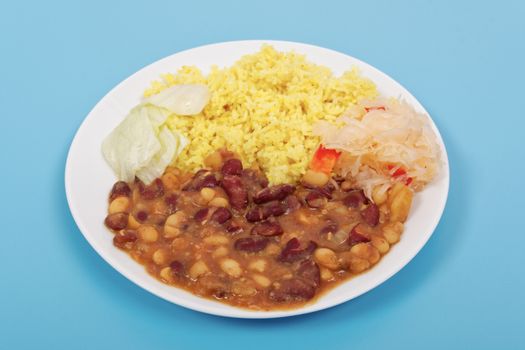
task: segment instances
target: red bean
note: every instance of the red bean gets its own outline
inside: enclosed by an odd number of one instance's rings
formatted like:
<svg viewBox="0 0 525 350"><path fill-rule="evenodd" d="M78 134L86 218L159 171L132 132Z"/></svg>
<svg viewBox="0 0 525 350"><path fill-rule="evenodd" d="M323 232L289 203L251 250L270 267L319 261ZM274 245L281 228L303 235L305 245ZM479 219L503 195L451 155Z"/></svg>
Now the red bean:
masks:
<svg viewBox="0 0 525 350"><path fill-rule="evenodd" d="M378 207L374 203L370 203L367 208L361 211L361 216L366 223L371 226L376 226L379 222L379 217L380 215Z"/></svg>
<svg viewBox="0 0 525 350"><path fill-rule="evenodd" d="M310 259L302 261L297 271L297 277L301 277L310 282L316 286L320 286L320 270L318 266L313 260Z"/></svg>
<svg viewBox="0 0 525 350"><path fill-rule="evenodd" d="M287 184L282 184L274 186L265 188L257 193L256 194L253 199L256 204L261 204L275 200L282 200L295 191L295 187L291 185Z"/></svg>
<svg viewBox="0 0 525 350"><path fill-rule="evenodd" d="M107 216L105 220L105 225L109 228L116 231L123 229L127 226L128 220L128 214L126 213L115 213Z"/></svg>
<svg viewBox="0 0 525 350"><path fill-rule="evenodd" d="M126 182L120 181L119 181L114 184L110 193L110 200L112 200L117 197L123 196L128 197L131 195L131 190L129 186Z"/></svg>
<svg viewBox="0 0 525 350"><path fill-rule="evenodd" d="M176 278L180 278L184 277L185 273L184 265L179 261L178 260L174 260L169 265L171 269L172 276Z"/></svg>
<svg viewBox="0 0 525 350"><path fill-rule="evenodd" d="M254 207L247 212L245 216L248 222L256 222L264 220L272 216L277 217L285 214L286 210L283 204L277 201L272 201L261 207L259 206Z"/></svg>
<svg viewBox="0 0 525 350"><path fill-rule="evenodd" d="M231 212L226 208L217 208L214 212L211 217L211 220L216 222L220 224L222 224L229 220L232 216Z"/></svg>
<svg viewBox="0 0 525 350"><path fill-rule="evenodd" d="M285 203L288 212L291 212L301 207L301 204L297 196L293 195L286 196Z"/></svg>
<svg viewBox="0 0 525 350"><path fill-rule="evenodd" d="M207 187L211 188L216 187L220 184L214 174L207 170L201 169L193 176L192 180L183 187L182 191L200 191L202 188Z"/></svg>
<svg viewBox="0 0 525 350"><path fill-rule="evenodd" d="M225 227L226 231L232 234L242 233L241 232L243 231L243 228L239 225L231 221L227 221L225 225Z"/></svg>
<svg viewBox="0 0 525 350"><path fill-rule="evenodd" d="M256 222L261 221L264 219L263 216L263 210L261 207L257 206L256 206L247 211L245 217L248 222Z"/></svg>
<svg viewBox="0 0 525 350"><path fill-rule="evenodd" d="M267 203L263 208L263 214L265 220L268 216L272 216L277 217L282 215L285 214L286 210L285 206L278 201L274 201Z"/></svg>
<svg viewBox="0 0 525 350"><path fill-rule="evenodd" d="M135 216L136 217L138 221L143 222L148 218L148 213L145 211L138 211Z"/></svg>
<svg viewBox="0 0 525 350"><path fill-rule="evenodd" d="M254 236L256 237L250 237L240 238L236 240L233 247L237 250L248 252L257 252L265 249L269 242L269 239L265 237L260 237Z"/></svg>
<svg viewBox="0 0 525 350"><path fill-rule="evenodd" d="M258 223L252 228L251 233L255 235L266 236L277 236L283 234L283 230L279 223L270 221L264 221L259 223Z"/></svg>
<svg viewBox="0 0 525 350"><path fill-rule="evenodd" d="M226 175L223 179L221 184L229 198L230 203L233 208L237 210L241 210L246 208L248 204L248 195L247 191L244 187L240 177L232 175Z"/></svg>
<svg viewBox="0 0 525 350"><path fill-rule="evenodd" d="M317 246L316 242L310 241L305 248L301 248L300 241L294 237L287 242L279 257L277 259L282 262L289 262L289 263L297 261L302 260L308 257L313 253Z"/></svg>
<svg viewBox="0 0 525 350"><path fill-rule="evenodd" d="M357 224L357 225L353 227L349 235L348 241L349 245L353 246L354 245L360 243L365 243L370 241L370 239L368 236L363 230L362 224Z"/></svg>
<svg viewBox="0 0 525 350"><path fill-rule="evenodd" d="M113 239L113 244L117 247L122 248L120 249L130 248L130 245L137 240L138 236L135 230L125 230L120 233L116 234Z"/></svg>
<svg viewBox="0 0 525 350"><path fill-rule="evenodd" d="M322 235L328 235L326 234L331 233L333 234L337 232L338 228L338 227L337 223L333 222L329 222L320 230L319 234Z"/></svg>
<svg viewBox="0 0 525 350"><path fill-rule="evenodd" d="M164 201L166 203L167 207L167 213L168 215L172 214L176 212L177 208L178 195L174 193L172 193L165 196Z"/></svg>
<svg viewBox="0 0 525 350"><path fill-rule="evenodd" d="M208 216L209 213L209 209L207 208L202 208L197 211L194 216L194 219L199 222L203 222Z"/></svg>
<svg viewBox="0 0 525 350"><path fill-rule="evenodd" d="M242 162L238 159L233 158L225 161L221 169L222 174L225 175L241 175L243 168Z"/></svg>
<svg viewBox="0 0 525 350"><path fill-rule="evenodd" d="M367 200L362 190L354 190L349 193L343 200L342 203L348 207L355 208L362 206L360 205L367 202Z"/></svg>
<svg viewBox="0 0 525 350"><path fill-rule="evenodd" d="M314 208L320 208L324 207L327 202L327 199L320 193L316 191L312 191L306 196L305 200L309 207Z"/></svg>
<svg viewBox="0 0 525 350"><path fill-rule="evenodd" d="M316 292L316 287L312 284L307 282L302 279L298 278L291 278L293 279L284 280L280 281L278 286L272 286L269 295L270 300L277 302L284 302L303 301L308 300L314 297Z"/></svg>
<svg viewBox="0 0 525 350"><path fill-rule="evenodd" d="M143 198L147 200L151 200L157 198L158 198L164 195L164 188L163 184L161 180L157 178L149 185L144 185L140 180L139 185L140 193Z"/></svg>

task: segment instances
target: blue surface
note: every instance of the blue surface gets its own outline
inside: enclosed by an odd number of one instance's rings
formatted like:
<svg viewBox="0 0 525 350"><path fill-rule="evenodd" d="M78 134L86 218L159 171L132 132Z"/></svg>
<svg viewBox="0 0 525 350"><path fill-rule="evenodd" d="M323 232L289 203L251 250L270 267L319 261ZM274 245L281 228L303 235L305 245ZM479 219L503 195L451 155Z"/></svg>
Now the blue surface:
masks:
<svg viewBox="0 0 525 350"><path fill-rule="evenodd" d="M525 52L525 6L518 1L479 2L405 1L314 2L263 1L254 4L185 1L195 5L175 5L175 0L141 5L121 1L91 1L83 3L44 1L35 3L3 1L0 12L0 89L1 113L0 162L1 166L0 321L0 349L161 349L248 348L361 349L525 349L525 230L523 225L525 160L523 91ZM449 201L439 227L427 245L409 265L384 284L361 297L336 308L300 317L266 321L235 320L204 315L172 305L138 288L107 265L83 239L69 212L64 193L63 176L66 153L77 127L97 101L118 82L145 65L180 50L208 43L242 39L278 39L305 42L345 52L372 64L398 80L426 105L440 129L450 154L451 182Z"/></svg>

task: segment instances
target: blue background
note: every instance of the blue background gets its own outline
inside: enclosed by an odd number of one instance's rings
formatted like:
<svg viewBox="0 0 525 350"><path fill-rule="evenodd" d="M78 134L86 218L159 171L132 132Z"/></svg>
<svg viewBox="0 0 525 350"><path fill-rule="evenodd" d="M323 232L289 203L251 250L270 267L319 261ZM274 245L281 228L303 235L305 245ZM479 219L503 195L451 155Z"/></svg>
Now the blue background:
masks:
<svg viewBox="0 0 525 350"><path fill-rule="evenodd" d="M525 349L525 272L524 185L525 159L523 90L525 53L525 6L517 1L481 2L408 1L308 2L262 1L257 3L176 1L133 3L127 1L49 2L2 1L0 16L0 99L1 103L0 164L0 349L117 349L202 349L206 348L403 349ZM299 317L266 321L235 320L205 315L170 304L138 288L115 271L98 256L80 234L67 208L63 180L66 154L77 127L97 101L116 84L146 64L178 51L208 43L242 39L278 39L305 42L345 52L378 67L409 89L427 107L442 132L450 156L451 184L448 204L440 224L431 240L413 261L389 281L361 297L329 310Z"/></svg>

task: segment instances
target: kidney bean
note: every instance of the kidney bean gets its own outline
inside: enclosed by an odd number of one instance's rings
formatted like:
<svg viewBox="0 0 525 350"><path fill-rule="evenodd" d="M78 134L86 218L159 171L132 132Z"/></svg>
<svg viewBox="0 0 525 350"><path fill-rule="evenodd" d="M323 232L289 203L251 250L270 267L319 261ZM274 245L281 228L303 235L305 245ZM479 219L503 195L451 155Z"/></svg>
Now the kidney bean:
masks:
<svg viewBox="0 0 525 350"><path fill-rule="evenodd" d="M161 180L157 178L151 184L146 186L140 180L139 185L139 187L140 193L143 198L147 200L151 200L157 198L158 198L164 195L164 186Z"/></svg>
<svg viewBox="0 0 525 350"><path fill-rule="evenodd" d="M237 239L234 244L234 249L247 252L257 252L265 249L269 242L269 239L265 237L260 237L254 236L256 237L251 237L241 238Z"/></svg>
<svg viewBox="0 0 525 350"><path fill-rule="evenodd" d="M202 208L197 211L194 216L194 219L199 222L203 222L207 217L209 212L209 209L207 208Z"/></svg>
<svg viewBox="0 0 525 350"><path fill-rule="evenodd" d="M182 190L185 191L200 191L202 188L207 187L211 188L216 187L220 184L219 183L214 174L207 170L202 169L197 172L193 177L191 181L184 186Z"/></svg>
<svg viewBox="0 0 525 350"><path fill-rule="evenodd" d="M248 222L256 222L264 220L272 216L276 217L285 214L286 210L283 204L277 201L272 201L261 207L258 206L254 207L247 212L245 216Z"/></svg>
<svg viewBox="0 0 525 350"><path fill-rule="evenodd" d="M114 236L113 240L113 244L117 247L123 249L131 243L135 242L138 238L136 231L132 230L125 230L121 233L119 233Z"/></svg>
<svg viewBox="0 0 525 350"><path fill-rule="evenodd" d="M123 229L127 226L128 220L128 214L124 213L115 213L107 216L105 220L105 225L109 228L117 231Z"/></svg>
<svg viewBox="0 0 525 350"><path fill-rule="evenodd" d="M110 200L112 200L117 197L123 196L128 197L131 195L131 189L127 183L123 181L117 181L113 186L110 193Z"/></svg>
<svg viewBox="0 0 525 350"><path fill-rule="evenodd" d="M275 200L282 200L295 191L295 187L291 185L287 184L280 184L282 185L277 185L265 188L262 190L256 193L253 199L256 204L261 204Z"/></svg>
<svg viewBox="0 0 525 350"><path fill-rule="evenodd" d="M343 204L347 206L348 207L354 208L358 208L361 204L366 203L368 202L362 190L356 190L352 191L342 200Z"/></svg>
<svg viewBox="0 0 525 350"><path fill-rule="evenodd" d="M279 223L270 221L264 221L254 225L251 231L251 234L263 236L275 236L283 234L283 230Z"/></svg>
<svg viewBox="0 0 525 350"><path fill-rule="evenodd" d="M312 208L320 208L324 207L327 201L326 197L325 197L320 193L317 191L311 191L313 192L309 192L305 199L306 203Z"/></svg>
<svg viewBox="0 0 525 350"><path fill-rule="evenodd" d="M236 234L242 232L243 230L243 228L239 225L231 221L227 221L229 222L226 222L225 227L226 231L232 234Z"/></svg>
<svg viewBox="0 0 525 350"><path fill-rule="evenodd" d="M184 266L180 261L176 260L175 260L171 262L169 266L170 266L172 274L172 276L177 278L181 278L185 276L185 270Z"/></svg>
<svg viewBox="0 0 525 350"><path fill-rule="evenodd" d="M363 231L363 226L362 228L361 224L357 224L357 225L353 227L349 235L348 240L349 245L353 246L354 245L360 243L365 243L370 241L370 239L367 234Z"/></svg>
<svg viewBox="0 0 525 350"><path fill-rule="evenodd" d="M231 212L226 208L224 208L220 207L215 210L211 217L211 220L216 222L220 224L222 224L229 220L232 216Z"/></svg>
<svg viewBox="0 0 525 350"><path fill-rule="evenodd" d="M379 210L376 204L372 203L370 203L367 208L361 211L361 216L364 220L365 222L371 226L376 226L379 222L379 217L380 215Z"/></svg>
<svg viewBox="0 0 525 350"><path fill-rule="evenodd" d="M327 223L319 232L320 235L328 235L326 234L331 233L333 234L337 232L338 228L338 224L334 222L331 221Z"/></svg>
<svg viewBox="0 0 525 350"><path fill-rule="evenodd" d="M221 184L229 198L230 203L233 208L237 210L241 210L246 208L248 204L248 194L241 181L240 177L232 175L225 175L223 179Z"/></svg>
<svg viewBox="0 0 525 350"><path fill-rule="evenodd" d="M263 216L265 220L268 216L272 216L277 217L282 215L286 212L286 208L278 201L274 201L267 203L263 208Z"/></svg>
<svg viewBox="0 0 525 350"><path fill-rule="evenodd" d="M138 211L135 216L138 221L142 222L146 221L148 217L148 213L146 211L140 210L142 211Z"/></svg>
<svg viewBox="0 0 525 350"><path fill-rule="evenodd" d="M242 162L238 159L233 158L225 161L221 169L222 174L225 175L241 175L243 168Z"/></svg>
<svg viewBox="0 0 525 350"><path fill-rule="evenodd" d="M177 208L178 195L174 193L172 193L165 196L164 201L166 203L167 207L167 213L168 215L172 214L176 212Z"/></svg>
<svg viewBox="0 0 525 350"><path fill-rule="evenodd" d="M286 197L285 202L284 200L288 212L291 212L301 207L301 204L297 196L293 195L290 195Z"/></svg>
<svg viewBox="0 0 525 350"><path fill-rule="evenodd" d="M287 280L283 280L279 282L279 287L272 286L269 295L270 300L277 302L284 302L301 301L308 300L314 297L316 292L316 287L312 284L307 282L302 279L298 278L294 278Z"/></svg>
<svg viewBox="0 0 525 350"><path fill-rule="evenodd" d="M294 237L287 242L284 248L281 253L277 259L282 262L289 262L289 263L297 261L302 260L308 257L313 253L317 246L316 242L310 241L306 247L301 249L301 245L299 240Z"/></svg>
<svg viewBox="0 0 525 350"><path fill-rule="evenodd" d="M301 277L310 282L316 286L320 286L320 270L318 265L313 260L309 259L301 262L299 267L297 271L297 277Z"/></svg>
<svg viewBox="0 0 525 350"><path fill-rule="evenodd" d="M263 210L261 207L257 206L256 206L247 211L245 217L248 222L257 222L263 220Z"/></svg>

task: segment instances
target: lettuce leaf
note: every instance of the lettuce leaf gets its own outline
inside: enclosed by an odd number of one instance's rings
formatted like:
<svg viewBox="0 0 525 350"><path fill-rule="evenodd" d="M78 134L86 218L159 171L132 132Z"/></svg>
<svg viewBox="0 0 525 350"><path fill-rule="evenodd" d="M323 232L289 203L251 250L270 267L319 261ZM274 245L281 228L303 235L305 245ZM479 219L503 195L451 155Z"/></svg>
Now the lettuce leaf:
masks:
<svg viewBox="0 0 525 350"><path fill-rule="evenodd" d="M131 110L124 120L106 137L102 144L102 153L107 162L121 181L132 182L136 176L147 185L156 178L162 175L165 169L182 151L188 144L187 138L176 130L169 129L165 122L170 113L164 109L149 105L139 105Z"/></svg>

